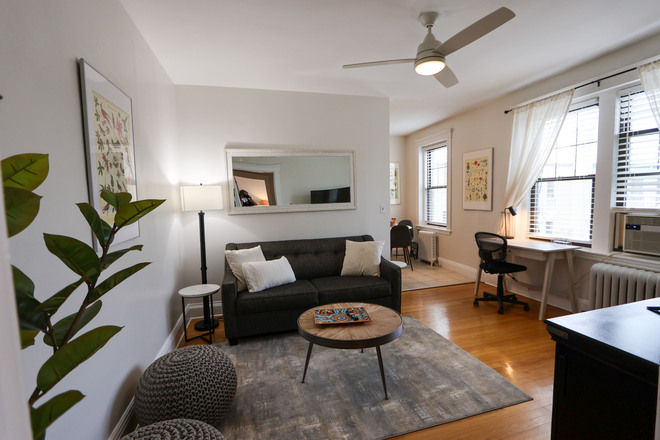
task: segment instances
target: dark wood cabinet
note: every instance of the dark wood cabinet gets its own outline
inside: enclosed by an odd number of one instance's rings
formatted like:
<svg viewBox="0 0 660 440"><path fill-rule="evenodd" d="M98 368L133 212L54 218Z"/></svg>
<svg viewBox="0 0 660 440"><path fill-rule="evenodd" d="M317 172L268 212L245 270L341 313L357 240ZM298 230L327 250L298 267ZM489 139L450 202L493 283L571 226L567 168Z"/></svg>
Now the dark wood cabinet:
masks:
<svg viewBox="0 0 660 440"><path fill-rule="evenodd" d="M647 310L647 306L660 306L660 298L648 300L546 320L547 329L556 344L552 421L552 440L610 439L615 440L633 439L640 440L654 438L658 389L658 375L660 359L660 315Z"/></svg>

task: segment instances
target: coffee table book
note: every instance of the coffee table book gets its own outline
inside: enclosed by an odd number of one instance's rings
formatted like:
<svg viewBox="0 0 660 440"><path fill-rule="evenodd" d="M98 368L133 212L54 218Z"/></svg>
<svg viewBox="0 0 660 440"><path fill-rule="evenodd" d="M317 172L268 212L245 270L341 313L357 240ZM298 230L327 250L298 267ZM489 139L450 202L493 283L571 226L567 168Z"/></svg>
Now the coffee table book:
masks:
<svg viewBox="0 0 660 440"><path fill-rule="evenodd" d="M332 309L316 309L314 312L315 323L320 325L331 324L339 324L354 323L367 322L371 321L371 318L364 307L356 307L354 308Z"/></svg>

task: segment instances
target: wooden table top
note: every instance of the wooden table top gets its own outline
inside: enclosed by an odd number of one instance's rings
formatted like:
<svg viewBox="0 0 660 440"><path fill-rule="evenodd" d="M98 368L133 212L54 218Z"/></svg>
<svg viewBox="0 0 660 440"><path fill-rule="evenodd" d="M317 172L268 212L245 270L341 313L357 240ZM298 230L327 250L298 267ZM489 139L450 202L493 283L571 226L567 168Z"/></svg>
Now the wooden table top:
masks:
<svg viewBox="0 0 660 440"><path fill-rule="evenodd" d="M315 344L333 348L358 349L379 346L391 342L396 339L402 334L403 326L401 315L392 309L380 305L365 303L334 303L315 307L304 312L298 319L298 331L303 338ZM314 311L320 309L342 309L352 307L364 307L373 321L358 323L336 324L325 324L319 325L314 322Z"/></svg>

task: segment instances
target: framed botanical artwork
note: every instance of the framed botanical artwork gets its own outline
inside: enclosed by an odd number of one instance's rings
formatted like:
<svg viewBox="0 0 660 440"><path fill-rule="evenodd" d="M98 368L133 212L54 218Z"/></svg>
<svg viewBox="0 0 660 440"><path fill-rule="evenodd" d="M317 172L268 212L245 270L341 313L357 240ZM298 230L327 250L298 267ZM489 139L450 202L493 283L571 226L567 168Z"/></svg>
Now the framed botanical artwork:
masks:
<svg viewBox="0 0 660 440"><path fill-rule="evenodd" d="M481 210L492 211L492 170L493 148L469 152L463 154L463 210Z"/></svg>
<svg viewBox="0 0 660 440"><path fill-rule="evenodd" d="M115 209L100 197L101 190L105 189L115 192L129 192L132 196L132 200L137 200L137 184L133 134L132 99L81 58L79 62L86 156L88 173L88 187L90 203L99 213L101 219L111 225L114 223ZM139 236L139 221L122 228L115 237L113 244L117 244ZM94 239L95 247L99 246Z"/></svg>
<svg viewBox="0 0 660 440"><path fill-rule="evenodd" d="M390 163L390 204L400 204L400 163Z"/></svg>

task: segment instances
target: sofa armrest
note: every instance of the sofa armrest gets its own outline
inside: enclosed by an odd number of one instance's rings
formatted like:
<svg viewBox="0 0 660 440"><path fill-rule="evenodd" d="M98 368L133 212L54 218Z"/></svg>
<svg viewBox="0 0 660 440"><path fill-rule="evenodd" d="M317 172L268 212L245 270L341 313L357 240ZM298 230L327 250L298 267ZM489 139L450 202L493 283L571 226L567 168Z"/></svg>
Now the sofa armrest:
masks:
<svg viewBox="0 0 660 440"><path fill-rule="evenodd" d="M389 281L391 285L392 297L392 308L401 314L401 268L395 264L381 256L381 260L380 267L381 277Z"/></svg>
<svg viewBox="0 0 660 440"><path fill-rule="evenodd" d="M222 300L223 316L225 331L225 336L228 338L236 338L238 335L236 312L237 284L237 278L226 263L224 276L221 291Z"/></svg>

